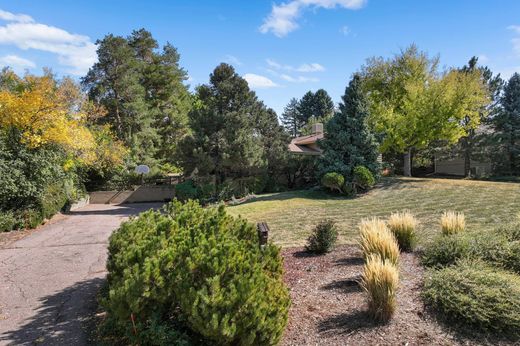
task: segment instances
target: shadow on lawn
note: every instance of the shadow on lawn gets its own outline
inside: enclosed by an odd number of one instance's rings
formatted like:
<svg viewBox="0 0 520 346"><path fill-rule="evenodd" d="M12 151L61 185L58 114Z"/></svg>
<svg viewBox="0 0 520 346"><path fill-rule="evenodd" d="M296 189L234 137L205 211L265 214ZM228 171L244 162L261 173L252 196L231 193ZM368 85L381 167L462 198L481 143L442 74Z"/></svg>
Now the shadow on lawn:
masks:
<svg viewBox="0 0 520 346"><path fill-rule="evenodd" d="M28 319L25 324L21 326L16 330L7 332L0 337L0 343L10 345L87 345L92 344L89 333L92 329L93 317L97 307L96 295L105 280L101 278L95 278L88 280L79 282L55 294L47 296L42 298L40 307L35 311L35 315Z"/></svg>

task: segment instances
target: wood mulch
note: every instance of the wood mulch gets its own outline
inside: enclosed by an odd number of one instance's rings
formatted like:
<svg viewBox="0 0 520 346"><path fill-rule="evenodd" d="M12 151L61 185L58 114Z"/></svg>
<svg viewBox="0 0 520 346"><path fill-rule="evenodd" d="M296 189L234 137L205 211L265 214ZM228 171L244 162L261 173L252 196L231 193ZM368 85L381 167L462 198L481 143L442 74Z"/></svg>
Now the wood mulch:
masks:
<svg viewBox="0 0 520 346"><path fill-rule="evenodd" d="M282 251L285 269L285 280L291 291L292 304L289 316L289 321L280 345L466 345L485 345L508 344L507 342L488 339L480 335L471 337L464 336L442 323L437 322L424 306L420 295L424 271L416 254L403 253L400 257L400 285L398 293L398 307L394 317L387 325L373 323L366 313L366 297L358 283L362 271L363 263L360 250L354 246L339 246L331 253L321 256L310 255L301 248L289 248Z"/></svg>

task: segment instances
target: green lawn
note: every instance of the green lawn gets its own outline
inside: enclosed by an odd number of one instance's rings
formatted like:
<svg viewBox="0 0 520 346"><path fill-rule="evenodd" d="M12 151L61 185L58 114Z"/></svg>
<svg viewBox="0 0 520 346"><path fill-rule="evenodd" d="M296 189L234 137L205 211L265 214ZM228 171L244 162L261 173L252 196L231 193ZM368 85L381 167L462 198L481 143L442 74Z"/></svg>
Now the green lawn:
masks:
<svg viewBox="0 0 520 346"><path fill-rule="evenodd" d="M374 216L387 217L391 212L406 209L412 211L421 222L419 242L424 243L439 231L439 219L442 212L446 210L464 211L468 230L491 229L497 225L513 220L520 211L520 183L515 183L446 179L400 178L385 178L379 186L365 195L351 199L329 195L321 191L306 190L260 195L255 200L236 206L229 207L228 211L234 215L240 215L252 222L266 221L271 229L270 238L283 247L304 245L311 228L320 220L326 218L335 220L341 228L340 243L352 243L356 241L357 225L362 218Z"/></svg>

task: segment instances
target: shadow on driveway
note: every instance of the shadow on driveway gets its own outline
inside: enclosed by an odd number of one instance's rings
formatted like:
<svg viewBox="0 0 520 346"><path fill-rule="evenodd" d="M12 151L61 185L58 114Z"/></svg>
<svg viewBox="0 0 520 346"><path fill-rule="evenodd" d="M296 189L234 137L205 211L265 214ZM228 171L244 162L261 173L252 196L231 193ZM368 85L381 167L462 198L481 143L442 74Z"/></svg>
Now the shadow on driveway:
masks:
<svg viewBox="0 0 520 346"><path fill-rule="evenodd" d="M67 214L70 215L106 215L121 216L123 217L135 215L147 210L152 209L159 210L165 203L134 203L132 204L123 204L117 205L114 209L114 205L102 205L104 204L95 205L93 204L79 210L72 211Z"/></svg>
<svg viewBox="0 0 520 346"><path fill-rule="evenodd" d="M92 327L92 319L97 308L96 296L98 292L105 280L101 278L95 278L79 282L55 294L43 297L40 301L41 305L35 310L35 314L31 317L20 327L16 330L7 332L0 337L0 343L10 345L84 345L93 344L89 341L90 331Z"/></svg>

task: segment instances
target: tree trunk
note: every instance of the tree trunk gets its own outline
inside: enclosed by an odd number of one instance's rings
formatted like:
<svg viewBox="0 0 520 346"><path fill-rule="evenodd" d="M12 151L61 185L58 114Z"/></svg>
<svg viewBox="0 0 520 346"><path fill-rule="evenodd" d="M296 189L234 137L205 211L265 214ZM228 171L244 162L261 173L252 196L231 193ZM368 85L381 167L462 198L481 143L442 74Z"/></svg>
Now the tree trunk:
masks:
<svg viewBox="0 0 520 346"><path fill-rule="evenodd" d="M464 164L464 175L467 179L471 177L471 149L469 141L469 137L465 137L463 144Z"/></svg>
<svg viewBox="0 0 520 346"><path fill-rule="evenodd" d="M408 148L404 154L404 165L403 172L404 176L410 177L412 176L411 172L411 168L412 164L411 163L412 156L412 152L411 148Z"/></svg>

